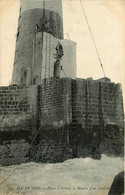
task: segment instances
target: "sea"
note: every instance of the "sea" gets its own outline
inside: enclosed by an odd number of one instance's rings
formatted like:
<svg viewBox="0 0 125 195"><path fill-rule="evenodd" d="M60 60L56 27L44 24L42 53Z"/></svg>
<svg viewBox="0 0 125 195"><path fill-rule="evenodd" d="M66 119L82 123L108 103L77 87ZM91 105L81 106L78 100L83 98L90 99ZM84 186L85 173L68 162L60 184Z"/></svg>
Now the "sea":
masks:
<svg viewBox="0 0 125 195"><path fill-rule="evenodd" d="M21 195L19 194L28 195L86 195L108 195L108 192L114 178L120 171L123 171L123 165L124 159L121 157L109 157L103 154L101 157L101 160L98 160L90 158L79 158L71 159L67 160L62 163L49 164L31 162L23 164L21 164L17 167L16 165L0 167L0 182L5 181L0 186L0 195Z"/></svg>

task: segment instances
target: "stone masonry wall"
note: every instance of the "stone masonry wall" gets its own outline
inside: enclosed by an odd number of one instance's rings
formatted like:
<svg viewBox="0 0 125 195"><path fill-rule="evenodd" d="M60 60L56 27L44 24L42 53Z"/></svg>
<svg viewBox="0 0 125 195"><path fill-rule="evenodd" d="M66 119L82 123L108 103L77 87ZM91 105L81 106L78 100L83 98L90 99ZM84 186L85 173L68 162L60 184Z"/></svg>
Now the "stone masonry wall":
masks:
<svg viewBox="0 0 125 195"><path fill-rule="evenodd" d="M81 124L83 129L85 129L90 133L92 133L92 127L96 125L100 125L101 116L104 120L105 126L108 122L110 124L114 124L118 125L119 129L123 129L123 121L124 117L123 112L123 102L121 88L119 84L89 80L79 79L75 79L77 80L73 80L72 87L72 97L73 102L72 106L73 118L74 123Z"/></svg>
<svg viewBox="0 0 125 195"><path fill-rule="evenodd" d="M115 92L116 104L115 108L116 120L120 129L120 131L122 131L121 133L124 134L124 132L122 130L124 129L124 123L123 122L124 118L124 114L123 101L122 88L121 84L116 84L116 88L115 86L116 91Z"/></svg>
<svg viewBox="0 0 125 195"><path fill-rule="evenodd" d="M75 79L77 80L72 80L72 128L70 131L70 143L73 149L73 155L74 157L78 156L82 156L83 157L89 155L89 152L91 155L92 144L92 140L96 145L96 141L93 136L96 132L96 136L99 137L101 136L101 128L99 130L99 127L101 127L100 123L100 116L101 112L100 111L99 86L99 82L98 82L91 80L79 79Z"/></svg>
<svg viewBox="0 0 125 195"><path fill-rule="evenodd" d="M32 148L30 154L32 159L36 161L47 162L61 162L69 158L69 143L68 145L69 139L69 127L71 123L72 119L71 95L71 80L70 78L67 82L67 79L53 78L49 78L51 79L44 79L42 83L39 87L39 120L40 132L36 141L37 145L36 143Z"/></svg>
<svg viewBox="0 0 125 195"><path fill-rule="evenodd" d="M104 145L109 147L109 143L116 137L110 137L110 134L119 135L123 136L123 102L121 89L119 84L110 83L108 82L79 79L73 80L69 78L62 78L52 77L54 78L44 79L41 85L27 86L16 86L0 87L0 155L0 164L5 165L15 164L30 161L45 162L61 162L72 157L81 157L90 156L99 152L100 144L101 146L101 151L107 150ZM34 141L31 149L28 152L29 144L38 130L39 132ZM118 150L114 153L120 154L122 145L118 145ZM115 127L117 132L117 133L113 133ZM120 138L119 139L118 144L121 143ZM115 140L113 144L117 145ZM113 148L111 144L109 148Z"/></svg>
<svg viewBox="0 0 125 195"><path fill-rule="evenodd" d="M9 164L15 164L28 161L28 157L27 150L28 152L29 143L31 140L32 136L35 132L36 131L37 115L37 86L26 87L20 86L10 86L6 87L0 87L0 146L0 164L8 165Z"/></svg>
<svg viewBox="0 0 125 195"><path fill-rule="evenodd" d="M40 90L39 95L40 93L40 100L41 122L41 126L44 126L45 124L55 127L53 128L58 128L67 124L68 125L70 124L72 119L71 100L71 79L68 80L63 78L62 79L53 77L49 79L44 79L42 84L39 89Z"/></svg>
<svg viewBox="0 0 125 195"><path fill-rule="evenodd" d="M119 84L115 84L110 82L94 81L91 79L86 80L84 79L77 79L72 81L72 129L70 133L70 144L73 146L74 156L85 156L85 153L89 155L95 148L99 148L101 142L106 139L111 139L117 137L123 136L123 123L124 119L123 110L123 102L121 88Z"/></svg>

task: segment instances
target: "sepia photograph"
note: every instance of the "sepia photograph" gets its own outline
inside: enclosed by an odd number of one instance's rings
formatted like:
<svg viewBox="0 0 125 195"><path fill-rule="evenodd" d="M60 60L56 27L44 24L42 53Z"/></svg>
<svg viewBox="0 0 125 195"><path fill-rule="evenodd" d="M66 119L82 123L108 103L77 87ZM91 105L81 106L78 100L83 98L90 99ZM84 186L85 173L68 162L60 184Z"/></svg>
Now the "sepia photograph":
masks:
<svg viewBox="0 0 125 195"><path fill-rule="evenodd" d="M0 0L0 195L124 195L124 144L125 108L124 104L125 94L125 0Z"/></svg>

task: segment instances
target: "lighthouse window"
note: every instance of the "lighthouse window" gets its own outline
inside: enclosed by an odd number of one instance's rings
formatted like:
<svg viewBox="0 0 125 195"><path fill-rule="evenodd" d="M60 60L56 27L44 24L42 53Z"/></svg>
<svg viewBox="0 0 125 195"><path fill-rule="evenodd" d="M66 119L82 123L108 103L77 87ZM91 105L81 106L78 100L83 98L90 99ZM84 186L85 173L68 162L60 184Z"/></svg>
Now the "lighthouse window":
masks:
<svg viewBox="0 0 125 195"><path fill-rule="evenodd" d="M27 76L27 71L25 69L24 74L24 81L23 79L24 83L22 84L26 84Z"/></svg>
<svg viewBox="0 0 125 195"><path fill-rule="evenodd" d="M20 27L18 27L17 34L17 40L19 38L19 34L20 32L19 31Z"/></svg>
<svg viewBox="0 0 125 195"><path fill-rule="evenodd" d="M36 78L33 79L33 83L35 86L36 82Z"/></svg>
<svg viewBox="0 0 125 195"><path fill-rule="evenodd" d="M17 33L17 40L19 37L19 30Z"/></svg>

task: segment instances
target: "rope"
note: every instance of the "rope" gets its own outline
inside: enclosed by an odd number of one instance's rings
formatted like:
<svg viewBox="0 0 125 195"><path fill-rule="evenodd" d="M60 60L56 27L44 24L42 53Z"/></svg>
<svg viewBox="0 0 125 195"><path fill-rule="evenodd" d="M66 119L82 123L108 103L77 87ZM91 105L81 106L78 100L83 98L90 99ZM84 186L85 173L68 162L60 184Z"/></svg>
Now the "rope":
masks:
<svg viewBox="0 0 125 195"><path fill-rule="evenodd" d="M0 185L1 185L7 181L14 173L16 170L20 165L20 164L15 167L15 168L7 178L0 183ZM41 130L41 126L38 131L36 133L32 140L30 145L27 151L28 152L32 145L36 137L40 131ZM26 152L26 154L27 154L27 153Z"/></svg>
<svg viewBox="0 0 125 195"><path fill-rule="evenodd" d="M91 30L88 20L86 15L85 10L82 3L82 0L80 0L81 5L82 9L83 12L86 20L86 24L87 23L90 34L95 48L99 62L103 72L104 76L105 77L106 77L104 69L102 64L98 50L95 42L94 37Z"/></svg>

